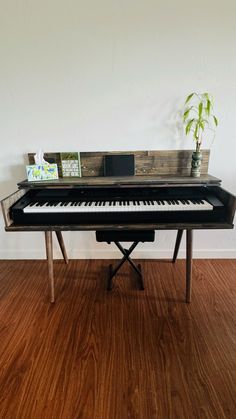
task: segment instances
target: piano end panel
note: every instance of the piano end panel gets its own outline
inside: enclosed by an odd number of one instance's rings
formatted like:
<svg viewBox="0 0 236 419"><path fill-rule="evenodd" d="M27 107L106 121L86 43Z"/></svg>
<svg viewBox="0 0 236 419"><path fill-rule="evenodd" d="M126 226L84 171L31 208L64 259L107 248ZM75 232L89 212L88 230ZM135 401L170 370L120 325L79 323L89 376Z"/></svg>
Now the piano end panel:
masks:
<svg viewBox="0 0 236 419"><path fill-rule="evenodd" d="M233 225L234 217L235 217L236 205L236 197L228 192L224 190L221 191L224 193L224 197L226 198L227 202L226 214L227 218L227 222Z"/></svg>
<svg viewBox="0 0 236 419"><path fill-rule="evenodd" d="M1 206L4 220L5 224L5 227L9 227L13 222L10 215L10 208L28 191L25 189L20 189L2 200L1 202Z"/></svg>
<svg viewBox="0 0 236 419"><path fill-rule="evenodd" d="M233 226L233 221L235 216L236 206L236 196L235 196L223 188L219 186L211 186L213 187L209 187L209 190L213 192L222 202L224 204L225 208L226 221Z"/></svg>

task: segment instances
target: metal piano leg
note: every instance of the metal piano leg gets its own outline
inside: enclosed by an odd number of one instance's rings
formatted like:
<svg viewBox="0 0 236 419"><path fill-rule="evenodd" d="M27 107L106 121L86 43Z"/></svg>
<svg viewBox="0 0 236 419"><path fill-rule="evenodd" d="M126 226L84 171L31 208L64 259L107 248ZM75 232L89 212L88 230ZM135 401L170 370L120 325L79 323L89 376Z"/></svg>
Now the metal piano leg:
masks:
<svg viewBox="0 0 236 419"><path fill-rule="evenodd" d="M65 246L64 244L63 235L62 237L62 232L60 231L55 231L58 241L63 257L66 264L68 264L68 259Z"/></svg>
<svg viewBox="0 0 236 419"><path fill-rule="evenodd" d="M184 230L182 229L183 230L178 230L176 240L174 252L172 262L173 263L175 262L178 255L178 253L182 237L183 233Z"/></svg>
<svg viewBox="0 0 236 419"><path fill-rule="evenodd" d="M53 265L53 255L52 236L52 231L45 231L45 235L46 253L48 265L49 286L50 288L50 301L53 303L55 301L54 290L54 284Z"/></svg>
<svg viewBox="0 0 236 419"><path fill-rule="evenodd" d="M193 238L193 231L191 228L190 230L186 230L186 302L189 303L191 302L191 291L192 273L192 258Z"/></svg>

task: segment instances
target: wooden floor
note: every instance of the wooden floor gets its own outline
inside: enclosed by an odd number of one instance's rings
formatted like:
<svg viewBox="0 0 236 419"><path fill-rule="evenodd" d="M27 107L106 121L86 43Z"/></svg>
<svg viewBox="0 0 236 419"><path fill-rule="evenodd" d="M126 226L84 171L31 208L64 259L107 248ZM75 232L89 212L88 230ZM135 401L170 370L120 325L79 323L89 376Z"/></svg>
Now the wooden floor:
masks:
<svg viewBox="0 0 236 419"><path fill-rule="evenodd" d="M194 261L192 303L186 305L184 287L185 267L183 259L174 265L166 261L142 261L146 287L145 291L137 290L135 274L127 264L116 278L114 291L108 293L105 289L105 279L108 261L80 261L72 260L67 267L62 261L55 261L56 293L56 304L49 304L47 281L47 267L45 261L0 261L0 419L17 419L161 419L236 418L236 260Z"/></svg>

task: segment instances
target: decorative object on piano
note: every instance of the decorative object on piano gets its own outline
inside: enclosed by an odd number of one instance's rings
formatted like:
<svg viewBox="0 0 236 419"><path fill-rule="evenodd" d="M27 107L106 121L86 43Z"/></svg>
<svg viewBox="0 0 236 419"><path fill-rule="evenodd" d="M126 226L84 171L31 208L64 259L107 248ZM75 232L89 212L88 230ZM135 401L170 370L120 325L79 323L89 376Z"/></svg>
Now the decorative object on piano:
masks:
<svg viewBox="0 0 236 419"><path fill-rule="evenodd" d="M44 157L47 162L52 163L56 163L57 165L58 171L58 175L60 179L62 177L61 160L60 152L44 152ZM36 154L31 152L29 153L28 154L28 161L30 165L31 165L35 164L34 155Z"/></svg>
<svg viewBox="0 0 236 419"><path fill-rule="evenodd" d="M61 158L61 162L62 174L63 177L81 177L81 173L80 154L77 152L61 152L60 154Z"/></svg>
<svg viewBox="0 0 236 419"><path fill-rule="evenodd" d="M205 130L209 130L215 133L215 129L218 125L218 120L213 113L213 101L211 97L207 92L203 93L199 93L193 92L187 96L185 103L185 107L183 115L183 121L185 128L185 132L187 136L192 131L193 139L196 144L196 148L192 156L191 172L191 176L195 177L199 177L200 175L202 156L201 148L203 139L203 135Z"/></svg>
<svg viewBox="0 0 236 419"><path fill-rule="evenodd" d="M39 149L37 153L34 156L34 158L35 164L26 166L26 169L28 181L36 181L49 180L58 179L58 173L57 164L55 163L50 163L45 160L43 150Z"/></svg>

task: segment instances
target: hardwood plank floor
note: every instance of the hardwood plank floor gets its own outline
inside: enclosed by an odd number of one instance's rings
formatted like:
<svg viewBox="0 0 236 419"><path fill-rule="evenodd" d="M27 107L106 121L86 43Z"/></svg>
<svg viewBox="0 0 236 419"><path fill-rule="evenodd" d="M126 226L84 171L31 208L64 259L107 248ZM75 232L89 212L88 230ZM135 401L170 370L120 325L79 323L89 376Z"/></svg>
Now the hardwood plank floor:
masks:
<svg viewBox="0 0 236 419"><path fill-rule="evenodd" d="M193 281L192 304L185 304L185 264L182 259L173 264L168 261L141 261L145 279L146 291L138 291L135 275L127 263L114 280L115 286L112 292L105 291L108 261L83 261L71 260L67 266L61 261L55 261L56 303L50 305L47 281L47 266L45 261L0 261L0 419L177 419L217 418L222 419L236 418L236 260L195 260L193 266Z"/></svg>

